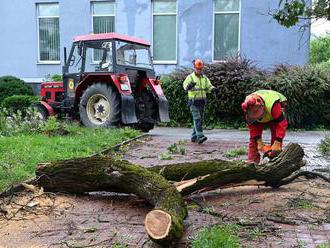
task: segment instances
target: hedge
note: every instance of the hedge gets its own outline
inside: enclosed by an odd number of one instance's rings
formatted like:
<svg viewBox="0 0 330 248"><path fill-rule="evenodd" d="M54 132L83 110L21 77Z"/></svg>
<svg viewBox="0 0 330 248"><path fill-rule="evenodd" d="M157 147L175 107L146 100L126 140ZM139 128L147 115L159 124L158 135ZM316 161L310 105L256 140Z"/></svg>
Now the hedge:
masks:
<svg viewBox="0 0 330 248"><path fill-rule="evenodd" d="M4 77L0 77L0 105L4 99L10 96L17 95L29 95L33 96L33 93L32 88L23 81L15 77L9 76L2 76Z"/></svg>
<svg viewBox="0 0 330 248"><path fill-rule="evenodd" d="M313 64L329 61L330 59L330 37L329 35L327 36L318 38L311 41L310 46L310 63Z"/></svg>
<svg viewBox="0 0 330 248"><path fill-rule="evenodd" d="M32 96L26 95L13 95L15 96L11 96L4 99L1 105L1 107L6 108L8 111L13 112L17 112L17 110L23 111L30 107L33 103L37 102L40 100L39 97Z"/></svg>
<svg viewBox="0 0 330 248"><path fill-rule="evenodd" d="M302 67L295 67L284 65L279 65L272 70L267 72L258 68L250 61L246 59L232 59L226 62L209 64L205 66L204 72L209 78L214 86L218 86L219 92L217 96L209 95L208 102L205 112L205 124L208 126L218 126L224 123L229 124L234 127L242 126L244 123L240 106L244 100L245 96L259 89L272 89L283 93L288 99L288 114L289 126L297 128L311 128L321 125L329 126L330 120L330 67L313 65ZM191 125L191 115L187 105L187 94L183 89L182 85L185 78L193 70L186 68L181 68L162 78L162 86L169 102L170 116L173 124L180 126L186 126Z"/></svg>

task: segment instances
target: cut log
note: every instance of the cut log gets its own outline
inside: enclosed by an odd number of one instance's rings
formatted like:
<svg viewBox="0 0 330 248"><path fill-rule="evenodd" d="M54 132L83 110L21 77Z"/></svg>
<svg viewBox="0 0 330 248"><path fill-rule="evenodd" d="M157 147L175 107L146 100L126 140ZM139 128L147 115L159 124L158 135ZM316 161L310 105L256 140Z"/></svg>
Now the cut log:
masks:
<svg viewBox="0 0 330 248"><path fill-rule="evenodd" d="M38 185L44 187L45 191L60 192L81 193L95 191L108 191L126 193L132 193L145 199L155 207L147 216L145 220L145 228L151 239L162 246L167 246L173 242L181 238L183 231L183 220L187 214L187 210L182 197L175 187L160 175L144 168L130 163L126 161L118 160L104 156L95 156L91 157L59 161L38 165L36 173L38 180Z"/></svg>
<svg viewBox="0 0 330 248"><path fill-rule="evenodd" d="M212 190L219 188L224 188L247 185L279 187L286 184L287 178L306 164L304 160L303 161L304 152L300 145L296 144L290 143L279 156L265 164L260 165L247 163L240 161L234 161L214 160L202 161L162 166L156 166L148 169L164 176L167 180L176 181L181 181L186 182L186 186L184 183L176 184L177 188L183 196L196 192L200 192Z"/></svg>
<svg viewBox="0 0 330 248"><path fill-rule="evenodd" d="M251 164L240 161L211 160L145 168L139 166L123 160L115 159L109 156L97 156L52 162L38 165L36 172L38 178L38 184L48 191L78 193L97 191L106 191L126 193L132 193L145 199L156 207L145 217L145 228L150 238L161 245L165 246L180 238L183 233L183 219L188 214L182 196L193 193L227 187L246 185L260 185L278 187L290 181L290 176L305 164L303 160L304 150L297 144L289 144L286 148L278 157L267 163L262 165ZM172 185L168 180L174 181Z"/></svg>

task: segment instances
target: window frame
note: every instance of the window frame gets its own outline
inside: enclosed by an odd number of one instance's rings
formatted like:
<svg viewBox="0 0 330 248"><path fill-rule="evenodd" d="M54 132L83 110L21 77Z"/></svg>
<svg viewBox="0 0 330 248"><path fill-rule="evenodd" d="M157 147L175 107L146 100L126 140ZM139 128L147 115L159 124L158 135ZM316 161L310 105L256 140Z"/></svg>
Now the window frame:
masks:
<svg viewBox="0 0 330 248"><path fill-rule="evenodd" d="M45 18L58 18L59 24L59 43L61 43L60 36L60 14L57 16L40 16L39 13L39 6L42 5L54 5L54 4L58 5L58 8L60 12L60 7L59 2L38 2L37 4L36 2L36 7L37 25L37 49L38 53L37 60L37 64L42 65L44 64L55 65L61 64L61 49L59 49L59 60L41 60L40 57L40 19Z"/></svg>
<svg viewBox="0 0 330 248"><path fill-rule="evenodd" d="M238 21L239 25L238 30L238 40L237 55L239 55L241 50L241 14L242 0L239 0L239 7L237 11L216 11L216 0L213 0L213 15L212 34L212 61L215 62L224 62L227 60L216 60L215 57L215 16L221 14L221 15L232 14L238 14Z"/></svg>
<svg viewBox="0 0 330 248"><path fill-rule="evenodd" d="M90 0L90 4L91 22L91 28L93 35L94 33L94 17L114 17L114 31L112 32L116 32L116 1L114 0L108 0L110 1L104 0L92 0L91 2ZM93 14L94 7L94 3L108 3L106 2L110 3L114 3L114 14L106 14L108 15L102 14Z"/></svg>
<svg viewBox="0 0 330 248"><path fill-rule="evenodd" d="M93 35L94 33L94 17L114 17L114 31L112 32L116 32L116 1L114 0L91 0L90 3L91 22L91 28ZM111 14L107 15L103 14L97 15L99 14L93 14L94 10L94 3L108 3L106 2L110 3L114 3L114 14ZM97 64L101 61L94 60L94 54L92 60L91 65Z"/></svg>
<svg viewBox="0 0 330 248"><path fill-rule="evenodd" d="M155 2L156 1L152 0L151 8L152 16L152 61L154 65L175 65L177 64L178 52L178 0L175 0L176 10L176 12L156 13L154 13L154 6ZM153 52L154 46L154 16L172 16L175 15L176 28L175 39L175 60L154 60L154 56Z"/></svg>

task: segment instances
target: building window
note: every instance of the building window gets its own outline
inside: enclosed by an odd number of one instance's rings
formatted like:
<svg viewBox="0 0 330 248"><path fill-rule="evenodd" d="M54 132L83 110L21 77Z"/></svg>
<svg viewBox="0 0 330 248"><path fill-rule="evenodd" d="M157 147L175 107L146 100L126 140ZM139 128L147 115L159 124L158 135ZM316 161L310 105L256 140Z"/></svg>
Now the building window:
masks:
<svg viewBox="0 0 330 248"><path fill-rule="evenodd" d="M176 15L177 10L176 5L176 0L154 0L153 3L153 58L156 63L176 63L176 56L177 52L176 47Z"/></svg>
<svg viewBox="0 0 330 248"><path fill-rule="evenodd" d="M93 33L97 34L100 33L105 33L114 32L115 30L115 2L113 1L102 1L98 2L92 2L92 8L93 28Z"/></svg>
<svg viewBox="0 0 330 248"><path fill-rule="evenodd" d="M240 22L240 0L214 0L214 52L213 54L214 60L224 60L230 57L237 56L239 52Z"/></svg>
<svg viewBox="0 0 330 248"><path fill-rule="evenodd" d="M60 62L60 42L59 19L59 5L54 3L50 4L37 4L38 27L39 49L39 62Z"/></svg>
<svg viewBox="0 0 330 248"><path fill-rule="evenodd" d="M115 32L115 2L113 1L99 1L97 2L92 2L92 9L93 29L93 33L97 34L100 33L104 33ZM102 58L102 52L99 50L95 49L93 53L93 63L98 63Z"/></svg>

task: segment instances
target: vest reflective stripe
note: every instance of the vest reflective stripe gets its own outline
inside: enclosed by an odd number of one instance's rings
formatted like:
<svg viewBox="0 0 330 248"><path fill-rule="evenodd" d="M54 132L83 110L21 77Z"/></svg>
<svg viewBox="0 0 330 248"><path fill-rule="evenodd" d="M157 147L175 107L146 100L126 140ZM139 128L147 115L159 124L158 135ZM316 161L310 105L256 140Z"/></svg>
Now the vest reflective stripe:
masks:
<svg viewBox="0 0 330 248"><path fill-rule="evenodd" d="M196 83L195 87L190 90L188 90L188 98L191 99L206 99L207 97L207 92L209 91L207 79L204 75L200 78L199 78L194 74L196 73L193 73L188 76L189 80L187 83L194 82Z"/></svg>
<svg viewBox="0 0 330 248"><path fill-rule="evenodd" d="M258 95L264 100L265 104L265 113L263 117L260 121L258 120L259 123L265 123L271 121L275 120L274 119L271 114L271 111L274 104L277 101L283 102L287 100L287 98L282 94L278 92L271 90L259 90L253 93Z"/></svg>

